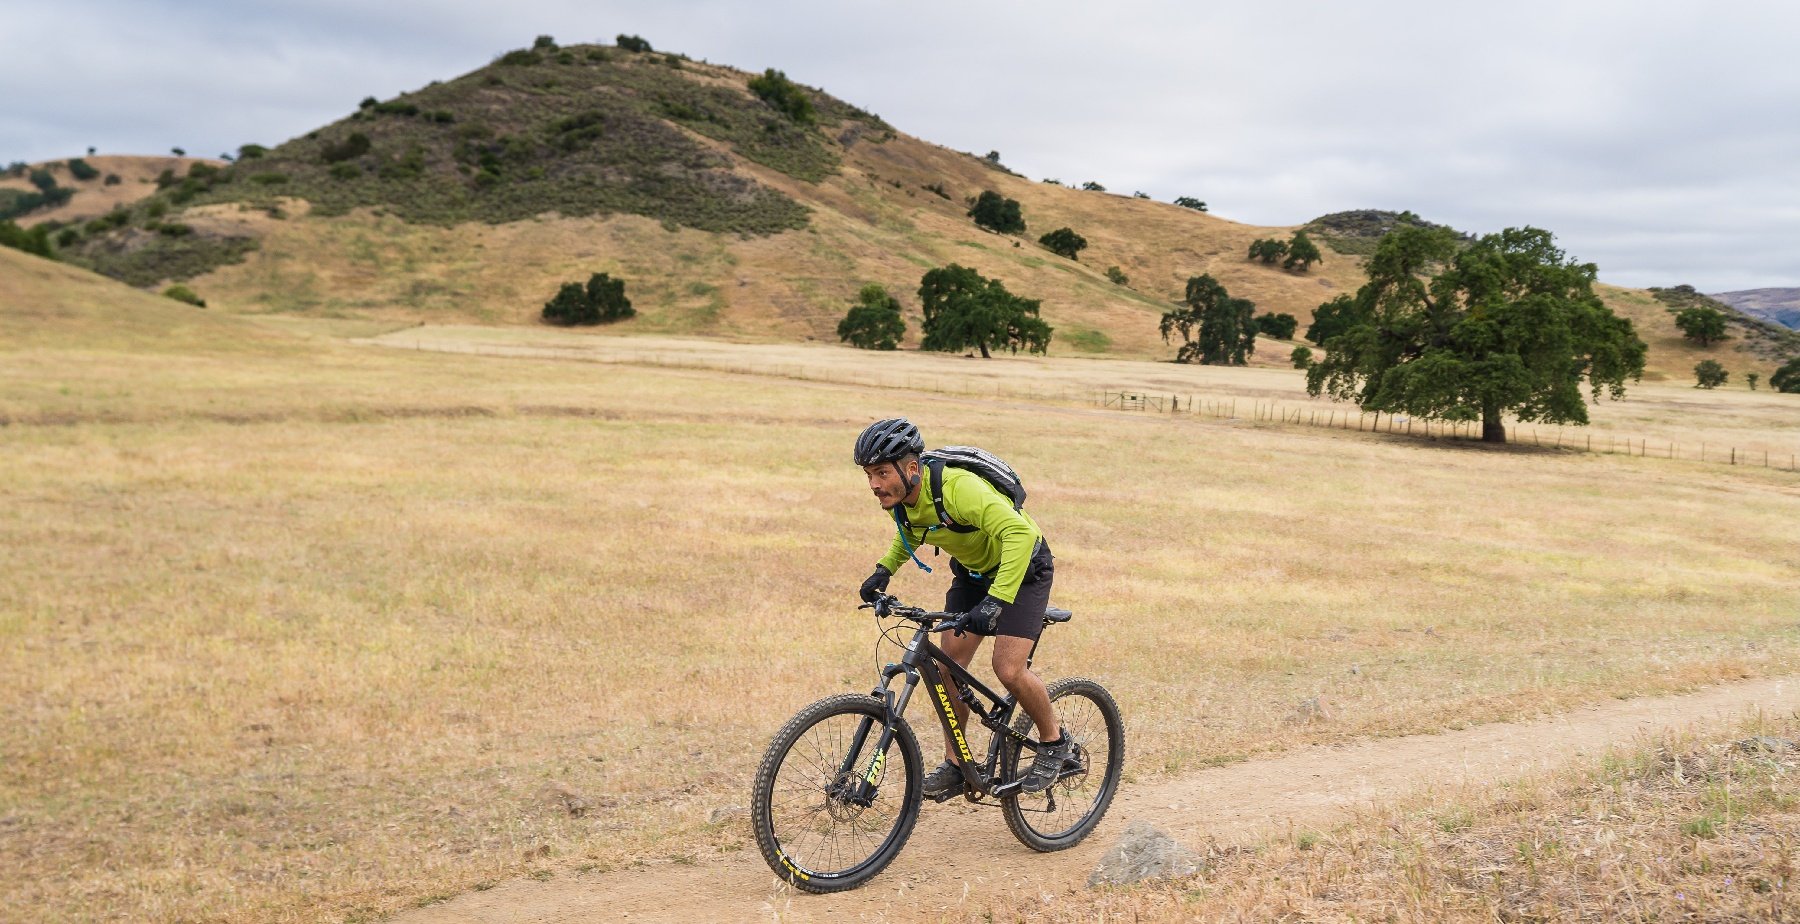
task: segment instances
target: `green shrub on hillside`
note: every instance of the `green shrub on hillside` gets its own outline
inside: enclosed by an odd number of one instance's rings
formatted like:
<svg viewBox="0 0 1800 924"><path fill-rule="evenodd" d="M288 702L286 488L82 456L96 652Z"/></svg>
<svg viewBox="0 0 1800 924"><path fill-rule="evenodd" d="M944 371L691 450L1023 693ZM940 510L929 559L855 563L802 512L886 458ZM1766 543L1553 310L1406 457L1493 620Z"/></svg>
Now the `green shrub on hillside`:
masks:
<svg viewBox="0 0 1800 924"><path fill-rule="evenodd" d="M69 261L137 287L153 286L168 280L189 279L225 265L240 262L257 247L257 241L247 237L214 237L196 233L173 238L158 234L127 248L111 247L105 239L88 238L73 255L66 255Z"/></svg>
<svg viewBox="0 0 1800 924"><path fill-rule="evenodd" d="M605 273L592 274L585 287L578 283L566 283L543 308L542 317L545 322L564 326L577 325L591 325L625 319L634 316L635 312L624 292L624 282Z"/></svg>
<svg viewBox="0 0 1800 924"><path fill-rule="evenodd" d="M367 154L372 149L372 143L366 134L359 132L353 132L341 141L327 144L320 150L320 158L322 162L329 164L350 160Z"/></svg>
<svg viewBox="0 0 1800 924"><path fill-rule="evenodd" d="M882 286L871 283L861 288L858 298L838 325L837 332L841 342L847 342L858 348L876 350L895 350L905 333L905 324L898 301Z"/></svg>
<svg viewBox="0 0 1800 924"><path fill-rule="evenodd" d="M1299 346L1293 349L1290 354L1290 360L1294 368L1304 370L1310 368L1313 358L1313 352L1309 347Z"/></svg>
<svg viewBox="0 0 1800 924"><path fill-rule="evenodd" d="M0 219L0 245L50 259L55 259L55 253L51 246L46 225L39 225L30 229L25 229L10 221Z"/></svg>
<svg viewBox="0 0 1800 924"><path fill-rule="evenodd" d="M532 48L536 50L557 51L558 47L553 37L549 35L538 35L534 41Z"/></svg>
<svg viewBox="0 0 1800 924"><path fill-rule="evenodd" d="M1760 378L1760 373L1754 371L1750 371L1745 373L1745 380L1749 390L1756 391Z"/></svg>
<svg viewBox="0 0 1800 924"><path fill-rule="evenodd" d="M1039 244L1054 253L1072 260L1078 260L1078 253L1088 246L1086 239L1067 226L1047 233L1039 238Z"/></svg>
<svg viewBox="0 0 1800 924"><path fill-rule="evenodd" d="M268 152L268 148L262 145L251 143L240 145L238 152L238 157L239 161L254 159L261 157Z"/></svg>
<svg viewBox="0 0 1800 924"><path fill-rule="evenodd" d="M816 114L811 101L803 89L788 79L782 71L769 68L761 76L751 78L747 84L751 92L796 123L811 126L816 120Z"/></svg>
<svg viewBox="0 0 1800 924"><path fill-rule="evenodd" d="M80 240L80 230L74 226L61 228L57 233L55 239L57 248L67 248L72 246Z"/></svg>
<svg viewBox="0 0 1800 924"><path fill-rule="evenodd" d="M538 64L540 60L539 56L531 50L520 49L507 52L498 58L495 63L502 66L532 66Z"/></svg>
<svg viewBox="0 0 1800 924"><path fill-rule="evenodd" d="M983 190L971 205L968 214L978 226L1003 234L1023 233L1026 229L1019 203L1013 199L1004 197L992 190Z"/></svg>
<svg viewBox="0 0 1800 924"><path fill-rule="evenodd" d="M1106 187L1096 181L1086 181L1081 184L1080 188L1085 191L1091 191L1106 192Z"/></svg>
<svg viewBox="0 0 1800 924"><path fill-rule="evenodd" d="M1699 362L1694 368L1696 379L1696 387L1707 389L1712 389L1727 382L1729 374L1723 365L1715 360L1709 359Z"/></svg>
<svg viewBox="0 0 1800 924"><path fill-rule="evenodd" d="M1207 203L1192 197L1184 196L1175 199L1173 203L1178 206L1202 212L1207 212L1208 208Z"/></svg>
<svg viewBox="0 0 1800 924"><path fill-rule="evenodd" d="M647 53L653 51L651 43L641 37L634 35L619 34L616 38L616 46L623 50L636 53Z"/></svg>
<svg viewBox="0 0 1800 924"><path fill-rule="evenodd" d="M91 180L100 176L101 172L80 158L73 158L67 161L67 165L73 177L78 180L83 181Z"/></svg>
<svg viewBox="0 0 1800 924"><path fill-rule="evenodd" d="M1115 284L1122 286L1126 286L1129 282L1129 278L1117 265L1109 266L1105 272L1106 277Z"/></svg>
<svg viewBox="0 0 1800 924"><path fill-rule="evenodd" d="M184 285L176 284L164 289L161 294L165 297L194 306L202 308L206 307L206 302L192 290Z"/></svg>
<svg viewBox="0 0 1800 924"><path fill-rule="evenodd" d="M108 173L103 180L103 185L108 186L121 185L122 179L117 173Z"/></svg>

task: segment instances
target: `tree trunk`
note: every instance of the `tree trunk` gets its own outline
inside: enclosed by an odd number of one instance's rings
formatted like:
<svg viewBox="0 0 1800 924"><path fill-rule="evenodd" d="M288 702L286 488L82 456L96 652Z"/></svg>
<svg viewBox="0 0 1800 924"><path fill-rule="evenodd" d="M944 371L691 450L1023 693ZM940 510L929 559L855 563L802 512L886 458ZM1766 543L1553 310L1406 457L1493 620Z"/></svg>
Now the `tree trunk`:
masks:
<svg viewBox="0 0 1800 924"><path fill-rule="evenodd" d="M991 358L989 350L985 342L978 342L978 346L982 358L987 359Z"/></svg>
<svg viewBox="0 0 1800 924"><path fill-rule="evenodd" d="M1483 427L1482 438L1483 442L1502 444L1506 442L1505 430L1500 418L1499 407L1490 405L1483 408Z"/></svg>

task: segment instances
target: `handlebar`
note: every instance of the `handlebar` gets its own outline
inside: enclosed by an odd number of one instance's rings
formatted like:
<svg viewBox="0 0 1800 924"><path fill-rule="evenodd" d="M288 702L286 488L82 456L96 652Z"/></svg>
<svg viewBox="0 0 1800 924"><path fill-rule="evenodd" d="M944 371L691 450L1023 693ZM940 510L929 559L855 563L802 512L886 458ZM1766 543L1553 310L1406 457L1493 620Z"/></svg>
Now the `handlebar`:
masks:
<svg viewBox="0 0 1800 924"><path fill-rule="evenodd" d="M878 596L873 602L861 604L858 609L873 609L877 617L897 617L916 622L934 632L956 630L963 628L963 621L967 614L928 611L920 607L907 606L901 603L898 597L886 594Z"/></svg>

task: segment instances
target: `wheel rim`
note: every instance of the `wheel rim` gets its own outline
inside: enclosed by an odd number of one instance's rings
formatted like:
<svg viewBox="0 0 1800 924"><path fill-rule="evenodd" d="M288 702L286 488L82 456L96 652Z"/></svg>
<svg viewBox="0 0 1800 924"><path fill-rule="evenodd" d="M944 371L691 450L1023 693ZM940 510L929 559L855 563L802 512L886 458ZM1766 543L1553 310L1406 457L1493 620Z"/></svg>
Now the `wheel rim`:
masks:
<svg viewBox="0 0 1800 924"><path fill-rule="evenodd" d="M1074 742L1082 759L1083 771L1063 778L1042 792L1033 794L1020 791L1015 797L1020 818L1027 827L1043 838L1054 840L1074 833L1085 822L1104 795L1113 753L1105 714L1098 703L1083 693L1078 692L1054 699L1056 713L1064 731ZM1013 778L1024 776L1036 754L1022 747L1014 750Z"/></svg>
<svg viewBox="0 0 1800 924"><path fill-rule="evenodd" d="M870 766L881 729L874 724L846 774L840 770L860 724L868 717L861 713L831 715L806 729L785 753L770 790L769 824L781 856L806 875L831 877L847 874L878 857L901 823L910 773L896 740L889 745L877 774L875 793L866 806L852 799Z"/></svg>

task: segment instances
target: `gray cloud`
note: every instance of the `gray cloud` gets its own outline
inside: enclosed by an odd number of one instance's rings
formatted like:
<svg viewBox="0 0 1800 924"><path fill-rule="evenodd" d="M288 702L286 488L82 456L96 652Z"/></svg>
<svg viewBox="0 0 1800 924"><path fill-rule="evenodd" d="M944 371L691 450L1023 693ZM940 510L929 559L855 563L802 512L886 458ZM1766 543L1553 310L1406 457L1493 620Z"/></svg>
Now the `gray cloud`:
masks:
<svg viewBox="0 0 1800 924"><path fill-rule="evenodd" d="M247 141L275 143L347 114L364 95L384 97L469 70L543 32L569 43L640 33L660 47L755 70L769 65L881 114L903 130L964 151L1000 150L1016 170L1157 196L1197 195L1226 217L1262 224L1293 224L1342 207L1405 208L1475 232L1528 223L1552 229L1570 253L1599 264L1605 280L1630 285L1692 283L1708 290L1800 284L1800 257L1784 245L1800 238L1800 71L1784 64L1800 28L1800 8L1770 1L1707 7L1669 0L1473 5L1397 0L1349 4L1301 0L1275 7L1124 0L1103 6L1075 1L881 4L870 0L730 2L422 2L144 2L68 0L56 6L13 10L0 40L0 81L32 91L13 94L0 118L0 159L67 157L93 143L107 151L220 153Z"/></svg>

